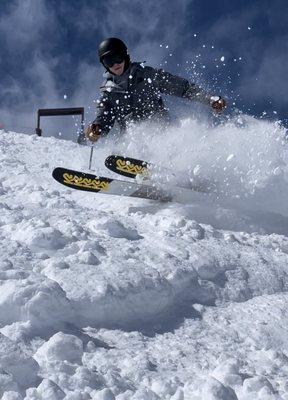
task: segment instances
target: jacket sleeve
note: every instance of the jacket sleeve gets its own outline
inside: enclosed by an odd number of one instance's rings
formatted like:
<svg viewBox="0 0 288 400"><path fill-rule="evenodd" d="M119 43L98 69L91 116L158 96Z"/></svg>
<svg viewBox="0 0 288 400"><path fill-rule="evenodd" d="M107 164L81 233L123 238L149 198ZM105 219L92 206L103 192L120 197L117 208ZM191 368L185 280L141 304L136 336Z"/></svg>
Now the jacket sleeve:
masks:
<svg viewBox="0 0 288 400"><path fill-rule="evenodd" d="M153 76L153 80L156 85L161 93L189 99L192 100L198 101L209 106L210 102L211 95L196 85L181 77L176 76L169 73L161 69L155 69L150 67L146 67L154 71L149 71Z"/></svg>
<svg viewBox="0 0 288 400"><path fill-rule="evenodd" d="M114 124L115 120L115 115L114 110L109 100L107 95L104 93L97 102L97 108L96 117L93 123L98 124L101 126L102 132L103 135L107 135L112 128Z"/></svg>

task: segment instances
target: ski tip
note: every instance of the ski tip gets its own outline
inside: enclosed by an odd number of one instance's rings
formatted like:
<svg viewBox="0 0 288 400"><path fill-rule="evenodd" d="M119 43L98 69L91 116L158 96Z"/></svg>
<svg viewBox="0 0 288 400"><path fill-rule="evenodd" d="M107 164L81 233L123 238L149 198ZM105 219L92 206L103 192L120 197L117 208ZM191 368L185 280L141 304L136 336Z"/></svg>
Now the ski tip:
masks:
<svg viewBox="0 0 288 400"><path fill-rule="evenodd" d="M107 157L106 158L104 163L107 168L108 168L115 164L116 160L120 157L114 155L110 155Z"/></svg>
<svg viewBox="0 0 288 400"><path fill-rule="evenodd" d="M63 169L61 167L57 167L53 169L52 174L53 178L56 179L61 173Z"/></svg>
<svg viewBox="0 0 288 400"><path fill-rule="evenodd" d="M107 177L103 177L90 174L79 171L58 167L52 171L52 175L55 180L64 185L71 188L80 190L96 192L100 192L109 190L109 186L113 179Z"/></svg>

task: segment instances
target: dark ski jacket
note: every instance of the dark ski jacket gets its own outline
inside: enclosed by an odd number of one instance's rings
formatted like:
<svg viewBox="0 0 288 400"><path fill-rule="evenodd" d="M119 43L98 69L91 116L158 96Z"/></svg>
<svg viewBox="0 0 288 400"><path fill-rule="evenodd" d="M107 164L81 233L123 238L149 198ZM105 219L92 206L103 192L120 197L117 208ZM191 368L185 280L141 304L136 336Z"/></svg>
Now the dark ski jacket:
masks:
<svg viewBox="0 0 288 400"><path fill-rule="evenodd" d="M129 123L149 119L157 121L169 121L169 114L160 95L166 94L198 101L204 104L210 104L210 95L194 84L183 78L171 74L161 69L155 69L140 63L132 62L127 69L120 77L106 72L106 80L100 89L102 93L101 97L98 102L96 119L92 122L101 125L103 135L107 134L113 126L115 121L119 123L121 130L125 131Z"/></svg>

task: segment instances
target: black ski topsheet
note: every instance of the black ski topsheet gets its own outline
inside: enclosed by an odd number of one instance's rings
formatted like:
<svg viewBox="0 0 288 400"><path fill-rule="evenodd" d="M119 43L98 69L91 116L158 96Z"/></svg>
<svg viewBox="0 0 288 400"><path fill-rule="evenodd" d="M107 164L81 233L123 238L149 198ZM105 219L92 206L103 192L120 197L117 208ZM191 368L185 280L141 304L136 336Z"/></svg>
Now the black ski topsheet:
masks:
<svg viewBox="0 0 288 400"><path fill-rule="evenodd" d="M148 167L152 165L148 163L148 162L133 158L120 156L121 155L111 155L106 158L105 162L105 166L112 171L119 174L130 178L134 178L138 175L147 176L148 174Z"/></svg>
<svg viewBox="0 0 288 400"><path fill-rule="evenodd" d="M172 197L166 190L150 185L144 185L132 182L109 178L81 172L60 167L58 167L53 170L52 175L55 180L68 187L79 190L114 195L140 198L164 201L171 201Z"/></svg>

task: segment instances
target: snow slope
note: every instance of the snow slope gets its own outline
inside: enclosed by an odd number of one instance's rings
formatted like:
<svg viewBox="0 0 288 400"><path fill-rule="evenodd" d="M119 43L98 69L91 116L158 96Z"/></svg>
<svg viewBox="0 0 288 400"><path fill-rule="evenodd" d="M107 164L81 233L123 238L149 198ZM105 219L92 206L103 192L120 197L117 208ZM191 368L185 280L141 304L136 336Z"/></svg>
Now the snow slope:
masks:
<svg viewBox="0 0 288 400"><path fill-rule="evenodd" d="M277 124L242 116L214 128L194 120L182 121L182 125L164 134L149 127L136 129L118 142L110 138L98 144L94 154L93 168L102 175L112 175L103 166L103 161L108 154L115 152L158 162L162 165L176 168L191 179L206 179L213 183L216 197L213 205L200 202L184 205L87 193L68 189L53 180L51 173L55 165L87 171L90 149L70 142L0 131L0 233L1 239L0 272L0 394L3 400L25 399L166 400L288 400L288 293L288 218L287 197L288 163L285 131Z"/></svg>

